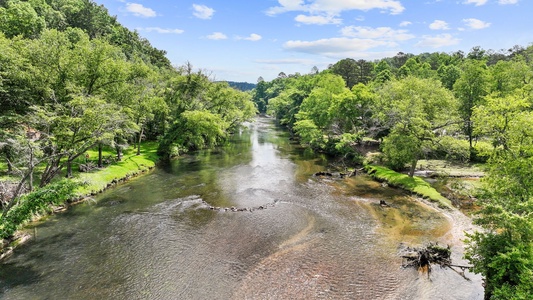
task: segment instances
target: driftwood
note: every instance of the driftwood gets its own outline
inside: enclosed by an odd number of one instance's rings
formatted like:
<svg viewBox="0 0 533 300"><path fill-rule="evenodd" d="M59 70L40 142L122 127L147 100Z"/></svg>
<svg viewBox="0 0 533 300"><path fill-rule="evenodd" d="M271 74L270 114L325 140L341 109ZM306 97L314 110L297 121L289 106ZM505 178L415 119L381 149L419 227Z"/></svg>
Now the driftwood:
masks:
<svg viewBox="0 0 533 300"><path fill-rule="evenodd" d="M471 268L471 266L456 265L452 263L450 246L444 247L439 246L437 243L433 244L431 243L426 246L418 248L414 248L408 247L402 252L401 256L403 260L401 266L405 268L410 267L414 267L420 270L427 270L428 277L430 276L432 263L439 265L443 268L448 268L453 270L467 280L471 280L464 275L464 271ZM458 267L461 271L454 269Z"/></svg>

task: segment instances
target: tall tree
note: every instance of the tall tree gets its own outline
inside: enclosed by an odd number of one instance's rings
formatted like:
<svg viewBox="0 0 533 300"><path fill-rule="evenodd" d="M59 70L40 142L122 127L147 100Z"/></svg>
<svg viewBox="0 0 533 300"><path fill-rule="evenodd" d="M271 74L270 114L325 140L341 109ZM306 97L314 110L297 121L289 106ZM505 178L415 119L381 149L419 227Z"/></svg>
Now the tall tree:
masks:
<svg viewBox="0 0 533 300"><path fill-rule="evenodd" d="M488 75L486 65L483 60L466 60L462 68L462 73L455 83L453 89L456 96L460 103L459 110L463 123L463 130L467 137L469 142L470 156L471 161L475 159L475 152L473 147L474 131L474 126L472 119L473 110L475 106L482 103L484 97L488 91Z"/></svg>
<svg viewBox="0 0 533 300"><path fill-rule="evenodd" d="M443 87L436 79L422 79L411 76L401 80L389 82L378 90L379 97L374 111L385 127L390 128L391 134L384 140L383 150L392 168L403 168L405 164L410 164L409 176L413 176L416 165L422 154L431 147L438 137L435 132L457 122L454 113L457 103L451 92Z"/></svg>

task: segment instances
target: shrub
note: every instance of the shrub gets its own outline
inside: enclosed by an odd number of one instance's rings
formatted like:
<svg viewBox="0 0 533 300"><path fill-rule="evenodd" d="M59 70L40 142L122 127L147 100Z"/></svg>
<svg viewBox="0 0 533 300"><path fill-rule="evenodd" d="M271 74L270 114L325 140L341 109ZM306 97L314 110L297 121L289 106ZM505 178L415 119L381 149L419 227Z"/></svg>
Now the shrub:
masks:
<svg viewBox="0 0 533 300"><path fill-rule="evenodd" d="M20 197L18 204L12 207L4 217L0 221L0 238L10 238L20 226L29 221L37 214L50 213L53 205L59 205L64 203L75 196L75 189L80 185L73 181L65 179L51 184L27 194Z"/></svg>
<svg viewBox="0 0 533 300"><path fill-rule="evenodd" d="M467 162L470 158L469 143L467 140L457 139L450 136L443 136L436 148L434 154L435 158L440 159L444 159L454 161Z"/></svg>

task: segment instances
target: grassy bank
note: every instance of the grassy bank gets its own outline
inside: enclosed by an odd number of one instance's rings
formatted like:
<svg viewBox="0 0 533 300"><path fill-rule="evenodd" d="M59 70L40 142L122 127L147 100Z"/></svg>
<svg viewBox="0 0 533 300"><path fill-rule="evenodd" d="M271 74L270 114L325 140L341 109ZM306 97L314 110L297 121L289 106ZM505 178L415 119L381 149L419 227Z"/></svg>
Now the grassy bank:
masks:
<svg viewBox="0 0 533 300"><path fill-rule="evenodd" d="M113 162L104 168L98 168L86 173L76 171L73 178L69 179L59 179L44 187L22 196L18 199L18 203L0 220L0 239L4 239L8 241L12 241L18 230L31 221L54 212L58 209L65 207L70 203L81 200L87 196L101 192L110 186L155 167L158 157L156 153L157 147L157 143L144 143L141 147L141 155L136 156L136 149L131 148L125 151L122 160L117 162ZM89 158L96 159L98 155L96 151L89 151ZM5 249L10 250L10 245L4 242ZM104 155L110 156L115 155L110 151Z"/></svg>
<svg viewBox="0 0 533 300"><path fill-rule="evenodd" d="M415 176L411 177L405 174L399 173L385 167L373 165L366 165L365 168L368 174L377 180L387 182L389 185L410 191L421 197L437 203L439 207L446 208L451 208L452 206L451 201L444 197L427 182L420 178Z"/></svg>
<svg viewBox="0 0 533 300"><path fill-rule="evenodd" d="M114 163L105 168L85 173L78 173L73 179L81 185L74 191L78 197L82 197L101 192L110 185L122 180L146 171L154 167L158 159L157 152L158 143L153 142L146 142L141 145L141 155L136 156L136 150L132 146L124 152L123 160ZM88 151L89 157L96 158L98 155L97 151ZM104 157L111 153L104 153Z"/></svg>

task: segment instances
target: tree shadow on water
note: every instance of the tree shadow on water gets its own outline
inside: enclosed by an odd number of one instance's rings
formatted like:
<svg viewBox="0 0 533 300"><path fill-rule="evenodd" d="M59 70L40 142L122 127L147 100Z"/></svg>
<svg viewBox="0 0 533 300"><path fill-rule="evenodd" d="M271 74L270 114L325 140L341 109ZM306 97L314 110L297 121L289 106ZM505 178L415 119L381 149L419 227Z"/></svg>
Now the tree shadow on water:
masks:
<svg viewBox="0 0 533 300"><path fill-rule="evenodd" d="M8 262L0 265L0 298L8 291L18 286L30 285L39 281L42 275L31 266L25 264L21 264L17 262Z"/></svg>

